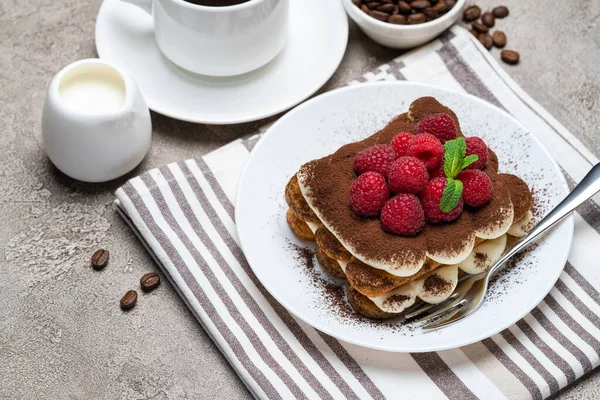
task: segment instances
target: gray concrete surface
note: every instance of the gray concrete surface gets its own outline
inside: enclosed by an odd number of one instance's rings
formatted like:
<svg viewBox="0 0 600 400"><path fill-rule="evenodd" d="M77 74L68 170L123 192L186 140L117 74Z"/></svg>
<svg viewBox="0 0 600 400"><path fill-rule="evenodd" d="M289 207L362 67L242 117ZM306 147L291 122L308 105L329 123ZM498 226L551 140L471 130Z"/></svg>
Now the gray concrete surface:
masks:
<svg viewBox="0 0 600 400"><path fill-rule="evenodd" d="M101 0L1 0L0 5L0 323L0 399L111 399L248 398L248 392L167 282L151 295L142 294L138 306L127 315L118 309L118 300L125 291L135 286L144 272L157 270L150 257L111 207L112 193L125 179L101 185L79 184L57 172L45 157L41 144L40 119L47 83L62 66L81 58L94 57L94 21ZM498 23L508 34L509 47L521 52L522 63L506 69L534 97L599 155L597 128L600 124L600 0L573 0L568 2L505 0L511 11L510 17ZM135 173L168 162L201 155L262 125L266 121L227 127L193 125L153 114L154 136L152 151ZM324 90L333 88L400 54L372 43L353 25L348 50L341 66ZM557 399L600 399L600 372L595 372L558 395ZM96 273L87 266L93 249L102 246L112 251L110 267ZM477 2L487 7L500 4L491 0Z"/></svg>

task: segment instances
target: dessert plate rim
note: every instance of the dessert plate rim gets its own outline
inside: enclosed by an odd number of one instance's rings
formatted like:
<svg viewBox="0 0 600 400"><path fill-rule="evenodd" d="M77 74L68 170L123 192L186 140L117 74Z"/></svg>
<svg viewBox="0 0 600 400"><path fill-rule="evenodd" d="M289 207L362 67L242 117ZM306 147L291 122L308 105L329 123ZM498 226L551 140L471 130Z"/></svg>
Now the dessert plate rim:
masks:
<svg viewBox="0 0 600 400"><path fill-rule="evenodd" d="M535 301L520 310L511 310L514 314L509 323L499 324L481 334L474 332L463 339L445 343L441 339L438 344L427 347L413 348L409 345L396 346L382 345L376 340L371 341L357 340L342 331L332 330L330 326L319 323L290 305L282 295L271 287L263 275L264 271L260 267L266 260L256 260L248 251L254 230L250 225L244 210L248 195L252 190L250 172L254 165L263 161L258 156L270 137L278 134L280 126L300 114L306 109L326 98L349 92L358 92L376 87L395 86L399 88L410 86L423 89L423 96L431 95L430 91L442 91L449 95L462 97L489 107L502 116L509 119L525 132L538 147L552 165L559 180L556 184L562 195L566 196L569 191L567 182L558 164L539 140L509 113L473 95L461 93L434 85L404 81L402 82L384 82L366 83L340 88L320 95L296 107L273 124L255 146L248 158L241 174L236 197L235 218L240 245L255 275L272 296L291 313L314 328L345 342L363 347L390 352L419 352L440 351L460 347L480 341L494 335L511 326L524 317L539 304L555 285L566 263L573 242L574 218L572 214L559 224L564 231L561 237L562 257L553 261L557 267L552 275L544 278L543 290L539 291ZM439 335L443 330L426 333L419 330L419 335ZM280 194L283 199L283 186ZM402 342L410 343L410 339ZM540 241L546 241L545 237Z"/></svg>

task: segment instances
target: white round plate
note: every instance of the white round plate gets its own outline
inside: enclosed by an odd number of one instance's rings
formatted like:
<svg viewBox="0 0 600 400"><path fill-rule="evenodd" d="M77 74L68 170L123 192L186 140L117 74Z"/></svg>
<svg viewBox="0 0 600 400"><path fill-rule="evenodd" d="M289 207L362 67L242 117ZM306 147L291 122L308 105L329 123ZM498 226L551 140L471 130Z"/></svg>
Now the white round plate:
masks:
<svg viewBox="0 0 600 400"><path fill-rule="evenodd" d="M291 0L289 41L284 49L272 62L257 70L240 76L220 78L195 75L176 66L164 57L156 45L152 27L152 17L137 7L118 0L104 0L98 15L96 25L96 46L99 57L113 63L127 71L136 81L150 109L164 115L177 119L196 123L219 124L232 124L257 120L285 111L309 97L325 84L337 69L345 52L348 36L348 25L347 18L340 1L306 0Z"/></svg>
<svg viewBox="0 0 600 400"><path fill-rule="evenodd" d="M299 241L287 226L284 189L287 182L303 163L328 155L343 145L366 137L380 129L393 117L406 111L413 100L423 96L433 96L457 113L463 132L468 136L481 136L500 157L500 171L518 174L526 181L536 196L536 219L544 215L568 194L568 188L560 169L542 145L520 124L505 112L475 97L421 84L409 83L378 83L353 86L324 94L301 105L287 114L272 126L253 151L242 174L237 196L236 221L242 248L254 272L269 292L293 314L319 330L346 342L381 350L399 352L428 352L463 346L491 336L512 325L533 309L553 287L566 262L573 236L573 218L567 219L529 250L494 283L491 295L479 311L459 323L435 332L425 333L416 325L400 325L396 322L375 322L360 318L352 311L342 313L331 290L324 287L328 282L341 283L327 277L316 261L312 270L301 261L296 246L314 248L314 243Z"/></svg>

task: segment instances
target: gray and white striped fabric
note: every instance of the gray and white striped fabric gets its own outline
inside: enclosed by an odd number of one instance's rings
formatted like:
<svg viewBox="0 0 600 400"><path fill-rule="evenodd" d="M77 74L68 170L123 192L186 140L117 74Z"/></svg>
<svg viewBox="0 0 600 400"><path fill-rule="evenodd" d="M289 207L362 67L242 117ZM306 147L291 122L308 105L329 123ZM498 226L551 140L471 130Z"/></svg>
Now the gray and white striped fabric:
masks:
<svg viewBox="0 0 600 400"><path fill-rule="evenodd" d="M599 365L600 345L600 210L595 202L583 206L575 217L575 239L569 262L554 289L530 314L509 329L473 345L437 353L397 354L365 349L344 343L317 331L291 315L266 292L253 274L239 246L234 219L234 199L240 173L252 147L260 137L256 136L246 140L239 140L203 157L168 165L131 180L115 194L120 211L162 267L206 331L213 339L255 397L263 399L291 398L414 399L543 399ZM350 84L386 80L404 80L424 82L476 95L508 111L542 141L562 167L571 184L580 180L597 160L580 142L516 85L478 42L464 29L455 27L439 40L380 67Z"/></svg>

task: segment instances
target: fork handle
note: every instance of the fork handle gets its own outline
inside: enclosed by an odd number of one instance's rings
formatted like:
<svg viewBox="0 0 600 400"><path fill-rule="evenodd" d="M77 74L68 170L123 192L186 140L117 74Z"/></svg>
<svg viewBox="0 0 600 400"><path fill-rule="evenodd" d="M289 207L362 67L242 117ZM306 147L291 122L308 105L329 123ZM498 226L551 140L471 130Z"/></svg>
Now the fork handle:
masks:
<svg viewBox="0 0 600 400"><path fill-rule="evenodd" d="M507 260L524 248L530 244L540 235L569 215L573 210L584 202L588 200L600 191L600 163L594 166L583 179L564 200L551 211L526 235L518 241L492 266L488 272L488 276L492 276L502 268Z"/></svg>

